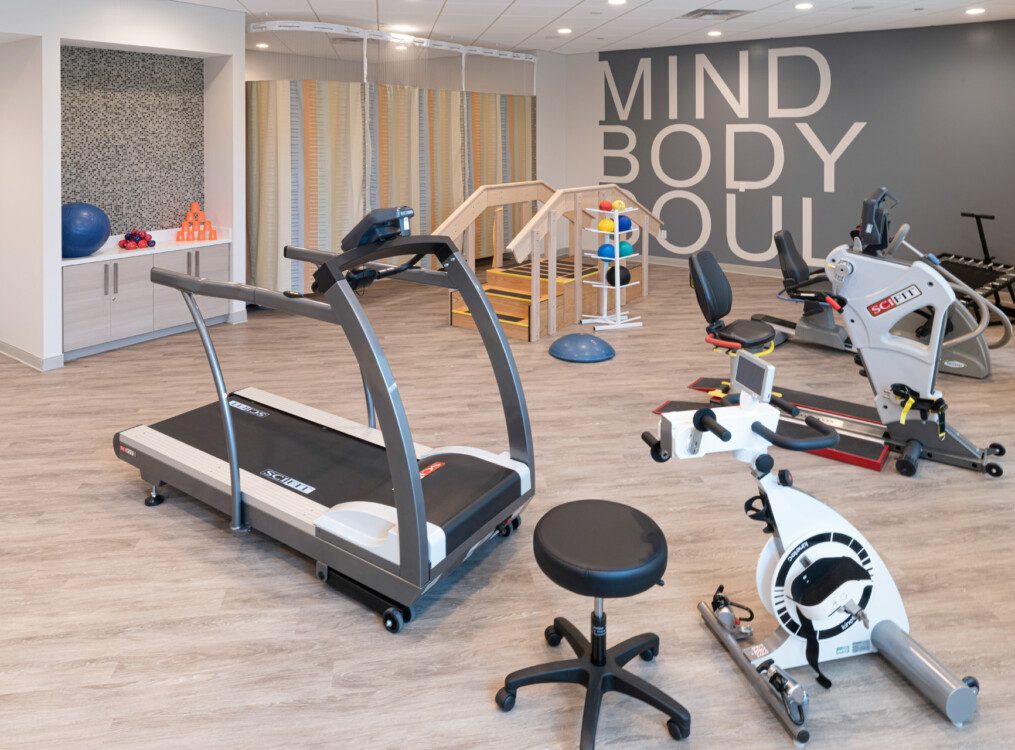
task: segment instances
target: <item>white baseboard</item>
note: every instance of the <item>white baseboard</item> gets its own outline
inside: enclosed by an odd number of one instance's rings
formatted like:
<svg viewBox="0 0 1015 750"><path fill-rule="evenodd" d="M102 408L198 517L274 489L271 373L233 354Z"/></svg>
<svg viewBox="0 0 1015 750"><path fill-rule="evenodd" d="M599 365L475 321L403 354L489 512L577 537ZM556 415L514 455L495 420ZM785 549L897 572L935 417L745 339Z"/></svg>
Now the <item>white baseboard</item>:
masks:
<svg viewBox="0 0 1015 750"><path fill-rule="evenodd" d="M52 357L44 358L34 355L6 342L0 341L0 354L8 357L41 372L44 372L62 367L64 360L63 355L57 355Z"/></svg>

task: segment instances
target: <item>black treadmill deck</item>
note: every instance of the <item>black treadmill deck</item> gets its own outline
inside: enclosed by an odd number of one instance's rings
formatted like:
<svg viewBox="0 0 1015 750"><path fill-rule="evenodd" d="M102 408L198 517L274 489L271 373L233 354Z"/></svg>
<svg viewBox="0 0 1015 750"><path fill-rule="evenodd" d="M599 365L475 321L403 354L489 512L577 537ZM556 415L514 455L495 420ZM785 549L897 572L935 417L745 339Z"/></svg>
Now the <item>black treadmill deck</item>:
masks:
<svg viewBox="0 0 1015 750"><path fill-rule="evenodd" d="M322 514L335 505L351 501L370 501L394 507L393 491L385 447L370 442L232 393L230 397L240 469L263 476L321 505ZM477 457L456 453L434 454L419 462L427 520L444 529L448 552L461 544L490 519L495 517L521 496L520 478L516 472ZM218 401L151 425L152 429L227 462L222 416Z"/></svg>

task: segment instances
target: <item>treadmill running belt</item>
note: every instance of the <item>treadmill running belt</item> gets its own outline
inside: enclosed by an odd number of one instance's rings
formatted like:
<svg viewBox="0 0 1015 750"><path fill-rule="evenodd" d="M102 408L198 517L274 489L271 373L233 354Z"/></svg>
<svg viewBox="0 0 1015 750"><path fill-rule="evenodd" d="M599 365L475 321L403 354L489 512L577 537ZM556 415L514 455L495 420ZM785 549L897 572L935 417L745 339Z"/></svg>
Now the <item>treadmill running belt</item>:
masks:
<svg viewBox="0 0 1015 750"><path fill-rule="evenodd" d="M340 503L358 500L394 505L386 448L231 393L232 412L240 469L268 478L322 505L321 513ZM443 528L449 552L520 497L520 479L514 471L480 458L457 453L434 454L420 463L420 469L445 464L428 472L422 480L427 520ZM218 401L154 424L151 428L220 459L227 460L221 412Z"/></svg>

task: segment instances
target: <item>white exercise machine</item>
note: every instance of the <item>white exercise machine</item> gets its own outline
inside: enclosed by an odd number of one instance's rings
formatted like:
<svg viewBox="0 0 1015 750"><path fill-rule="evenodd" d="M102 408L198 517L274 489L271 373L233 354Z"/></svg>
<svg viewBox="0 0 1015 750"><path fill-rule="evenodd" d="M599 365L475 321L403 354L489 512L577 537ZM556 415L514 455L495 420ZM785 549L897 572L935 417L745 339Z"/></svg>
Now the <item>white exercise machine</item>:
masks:
<svg viewBox="0 0 1015 750"><path fill-rule="evenodd" d="M787 470L775 471L769 445L791 450L813 450L834 445L839 437L833 428L812 416L805 419L811 435L790 437L776 433L781 411L792 411L796 408L771 394L776 367L742 350L732 360L731 389L724 406L660 414L659 439L648 432L642 434L657 461L698 458L712 453L731 452L736 459L748 465L758 482L758 493L744 504L748 517L764 524L764 532L771 535L760 554L756 577L757 591L764 606L778 622L777 629L761 642L751 642L753 611L731 600L720 585L710 603L702 602L697 607L707 625L798 744L806 744L810 735L806 725L809 701L806 689L787 670L810 665L824 689L832 685L820 668L829 661L878 652L957 727L967 723L975 712L979 687L974 677L959 679L908 635L910 626L902 600L889 570L869 541L850 522L820 501L795 487Z"/></svg>

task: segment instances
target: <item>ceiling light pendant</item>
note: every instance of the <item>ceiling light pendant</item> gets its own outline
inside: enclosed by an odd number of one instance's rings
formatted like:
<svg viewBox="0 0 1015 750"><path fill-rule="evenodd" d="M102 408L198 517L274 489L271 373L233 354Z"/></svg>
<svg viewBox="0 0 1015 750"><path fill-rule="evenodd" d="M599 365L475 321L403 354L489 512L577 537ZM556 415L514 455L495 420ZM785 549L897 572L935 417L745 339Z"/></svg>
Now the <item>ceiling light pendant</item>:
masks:
<svg viewBox="0 0 1015 750"><path fill-rule="evenodd" d="M711 37L718 37L722 35L722 32L718 30L712 30L707 32L707 35Z"/></svg>
<svg viewBox="0 0 1015 750"><path fill-rule="evenodd" d="M567 27L557 28L557 33L561 35L567 35L572 33L572 29Z"/></svg>
<svg viewBox="0 0 1015 750"><path fill-rule="evenodd" d="M975 7L973 8L969 8L964 12L968 15L980 15L985 13L985 9L980 7Z"/></svg>

